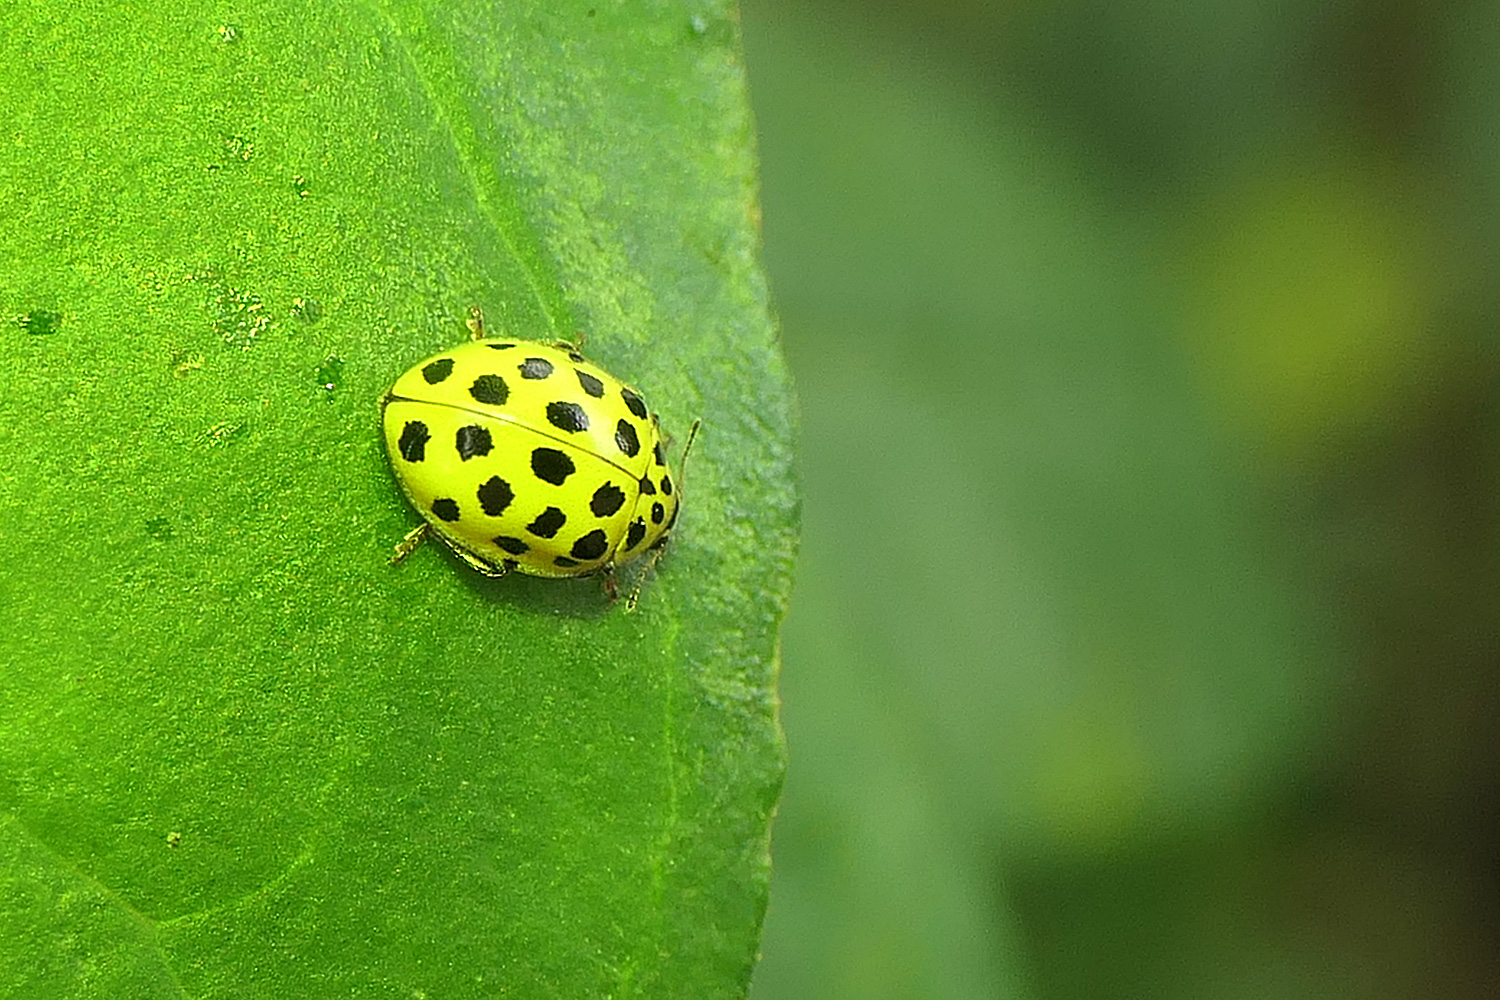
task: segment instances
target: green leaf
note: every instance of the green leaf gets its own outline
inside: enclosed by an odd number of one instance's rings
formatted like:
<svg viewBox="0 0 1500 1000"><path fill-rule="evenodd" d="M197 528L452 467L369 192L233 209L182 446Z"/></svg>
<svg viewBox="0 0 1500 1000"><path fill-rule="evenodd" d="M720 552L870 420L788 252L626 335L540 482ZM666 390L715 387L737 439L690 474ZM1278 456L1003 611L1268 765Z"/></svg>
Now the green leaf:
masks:
<svg viewBox="0 0 1500 1000"><path fill-rule="evenodd" d="M372 4L327 8L266 1L202 14L21 0L0 12L0 444L5 567L0 586L0 995L35 997L740 997L746 991L766 895L768 822L783 773L772 683L797 513L789 476L790 395L758 268L751 131L732 5ZM596 580L481 579L434 546L391 569L390 546L418 521L392 482L377 435L376 399L413 362L464 337L462 316L477 303L494 329L532 338L584 336L592 358L643 389L678 442L701 415L678 533L634 614L606 600Z"/></svg>

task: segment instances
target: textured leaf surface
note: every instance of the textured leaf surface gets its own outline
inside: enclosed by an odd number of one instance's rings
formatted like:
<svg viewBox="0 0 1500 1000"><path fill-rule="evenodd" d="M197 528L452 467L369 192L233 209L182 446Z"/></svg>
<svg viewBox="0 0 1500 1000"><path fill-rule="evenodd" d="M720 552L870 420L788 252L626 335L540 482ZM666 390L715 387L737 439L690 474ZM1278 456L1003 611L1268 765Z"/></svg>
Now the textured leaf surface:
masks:
<svg viewBox="0 0 1500 1000"><path fill-rule="evenodd" d="M789 480L789 392L755 258L753 162L737 35L728 5L603 7L538 3L370 4L328 9L268 2L198 13L21 2L0 11L0 359L0 503L6 560L0 595L0 997L743 996L765 899L767 826L783 767L772 692L776 632L784 607L796 510ZM388 474L375 426L376 398L412 362L461 338L467 306L483 305L492 328L539 339L584 333L591 357L641 387L677 439L701 415L677 540L633 615L605 601L596 581L481 580L433 547L390 569L389 546L415 523Z"/></svg>

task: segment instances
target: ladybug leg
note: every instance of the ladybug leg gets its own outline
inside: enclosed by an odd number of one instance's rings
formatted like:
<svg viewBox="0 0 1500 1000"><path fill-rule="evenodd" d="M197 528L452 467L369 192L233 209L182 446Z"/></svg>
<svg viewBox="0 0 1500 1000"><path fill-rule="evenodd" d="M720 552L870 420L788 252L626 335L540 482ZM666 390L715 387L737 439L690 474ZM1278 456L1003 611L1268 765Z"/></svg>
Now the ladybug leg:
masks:
<svg viewBox="0 0 1500 1000"><path fill-rule="evenodd" d="M635 610L646 577L659 558L662 550L658 549L649 560L638 572L636 580L626 601L626 609L628 613Z"/></svg>
<svg viewBox="0 0 1500 1000"><path fill-rule="evenodd" d="M654 569L664 554L670 539L670 523L669 530L658 540L645 565L640 569L635 583L626 601L626 611L634 611L646 578ZM688 457L701 425L701 419L694 421L689 431L687 441L679 464L678 493L679 506L675 509L680 512Z"/></svg>
<svg viewBox="0 0 1500 1000"><path fill-rule="evenodd" d="M413 552L419 547L425 538L429 529L428 525L425 521L405 535L401 541L394 547L394 553L388 561L389 565L394 566L405 560Z"/></svg>
<svg viewBox="0 0 1500 1000"><path fill-rule="evenodd" d="M450 547L460 559L473 569L486 577L497 578L505 576L509 571L512 564L508 561L498 566L482 559L464 549L449 543Z"/></svg>
<svg viewBox="0 0 1500 1000"><path fill-rule="evenodd" d="M467 565L484 576L495 578L505 576L513 564L508 560L500 565L496 565L483 559L457 544L443 534L438 534L438 538L462 561Z"/></svg>
<svg viewBox="0 0 1500 1000"><path fill-rule="evenodd" d="M666 549L666 538L665 536L648 557L646 562L638 571L635 582L626 601L626 608L627 612L635 610L645 582L660 560Z"/></svg>
<svg viewBox="0 0 1500 1000"><path fill-rule="evenodd" d="M664 534L654 545L644 565L640 567L633 587L626 601L626 611L634 611L645 582L664 554L669 542L670 534Z"/></svg>
<svg viewBox="0 0 1500 1000"><path fill-rule="evenodd" d="M613 564L605 565L601 570L603 587L606 595L612 604L618 599L618 586Z"/></svg>
<svg viewBox="0 0 1500 1000"><path fill-rule="evenodd" d="M485 323L482 308L476 305L469 308L466 323L472 340L482 340L485 336Z"/></svg>
<svg viewBox="0 0 1500 1000"><path fill-rule="evenodd" d="M488 577L500 577L506 575L514 564L509 560L499 566L487 562L468 552L449 543L447 539L439 536L458 557L473 569ZM397 544L388 564L394 566L405 560L419 547L430 532L430 526L425 521L412 530Z"/></svg>

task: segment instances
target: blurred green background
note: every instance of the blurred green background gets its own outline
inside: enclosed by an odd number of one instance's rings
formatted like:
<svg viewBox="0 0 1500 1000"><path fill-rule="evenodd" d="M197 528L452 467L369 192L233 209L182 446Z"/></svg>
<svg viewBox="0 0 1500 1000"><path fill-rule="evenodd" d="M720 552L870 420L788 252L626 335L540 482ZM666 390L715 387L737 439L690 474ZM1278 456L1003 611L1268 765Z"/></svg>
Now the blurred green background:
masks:
<svg viewBox="0 0 1500 1000"><path fill-rule="evenodd" d="M1496 668L1500 659L1500 63L1500 4L1468 0L1307 2L745 0L742 16L763 161L765 254L801 399L805 534L781 677L791 774L774 834L775 880L752 998L1489 997L1500 995L1500 829Z"/></svg>

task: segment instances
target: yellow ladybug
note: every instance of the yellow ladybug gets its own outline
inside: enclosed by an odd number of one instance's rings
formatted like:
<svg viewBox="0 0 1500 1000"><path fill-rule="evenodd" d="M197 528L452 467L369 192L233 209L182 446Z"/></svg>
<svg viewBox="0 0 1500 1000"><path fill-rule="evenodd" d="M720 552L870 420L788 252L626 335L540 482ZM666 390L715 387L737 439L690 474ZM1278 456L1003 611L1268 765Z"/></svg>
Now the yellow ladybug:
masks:
<svg viewBox="0 0 1500 1000"><path fill-rule="evenodd" d="M469 324L474 339L422 361L400 377L381 401L384 440L399 486L426 521L400 542L391 563L402 561L431 530L476 571L495 577L514 569L535 576L574 577L603 572L608 592L614 597L613 569L649 551L657 558L667 542L679 511L680 491L666 460L658 420L635 390L585 359L574 344L485 337L481 312L473 308ZM694 422L683 461L699 426ZM633 607L639 587L627 603Z"/></svg>

